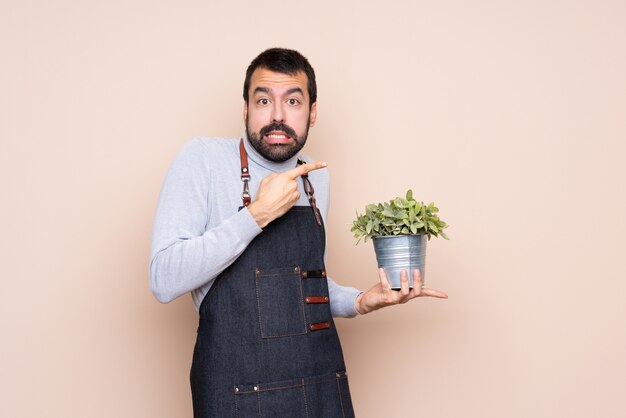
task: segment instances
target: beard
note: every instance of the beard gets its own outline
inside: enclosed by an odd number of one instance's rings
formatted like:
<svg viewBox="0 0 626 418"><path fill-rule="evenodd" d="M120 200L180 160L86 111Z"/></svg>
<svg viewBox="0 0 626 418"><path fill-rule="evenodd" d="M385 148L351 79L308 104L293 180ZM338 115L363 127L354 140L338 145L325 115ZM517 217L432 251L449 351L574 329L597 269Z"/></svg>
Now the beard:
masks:
<svg viewBox="0 0 626 418"><path fill-rule="evenodd" d="M251 132L248 124L246 121L246 132L250 143L257 152L267 160L275 162L283 162L288 160L297 154L304 146L307 139L309 127L309 121L307 121L306 128L303 134L300 136L289 126L285 124L276 122L265 126L257 133ZM262 138L271 131L282 131L292 138L293 143L289 144L269 144Z"/></svg>

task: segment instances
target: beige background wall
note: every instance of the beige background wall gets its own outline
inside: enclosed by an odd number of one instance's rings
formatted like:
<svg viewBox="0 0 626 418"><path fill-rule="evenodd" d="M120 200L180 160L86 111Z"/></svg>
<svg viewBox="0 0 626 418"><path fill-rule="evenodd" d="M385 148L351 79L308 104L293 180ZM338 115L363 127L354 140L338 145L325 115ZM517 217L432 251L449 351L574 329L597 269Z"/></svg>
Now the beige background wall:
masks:
<svg viewBox="0 0 626 418"><path fill-rule="evenodd" d="M412 187L418 198L438 202L452 241L430 241L427 272L430 285L450 293L449 301L425 300L339 323L357 412L360 417L626 417L625 247L626 31L626 4L622 1L406 1L402 2L172 1L0 1L0 188L1 192L0 417L190 417L188 374L197 318L189 296L161 306L149 293L147 273L152 218L162 179L177 150L190 138L201 135L236 136L243 131L241 87L246 66L258 52L273 45L300 49L316 67L319 86L319 122L312 132L306 152L328 162L333 180L329 233L329 270L338 281L365 289L377 279L371 244L355 247L348 228L355 211L371 201L386 200Z"/></svg>

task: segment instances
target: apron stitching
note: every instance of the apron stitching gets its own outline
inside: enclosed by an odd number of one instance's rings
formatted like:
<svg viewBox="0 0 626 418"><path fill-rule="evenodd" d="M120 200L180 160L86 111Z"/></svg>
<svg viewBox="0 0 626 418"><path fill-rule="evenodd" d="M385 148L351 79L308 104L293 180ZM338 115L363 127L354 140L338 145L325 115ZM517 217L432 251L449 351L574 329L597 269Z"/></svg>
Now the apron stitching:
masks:
<svg viewBox="0 0 626 418"><path fill-rule="evenodd" d="M302 275L298 275L298 279L300 287L300 294L301 298L300 301L300 305L302 308L303 315L304 321L304 334L308 333L307 332L307 320L306 311L304 308L303 284L302 282L303 280L301 276Z"/></svg>
<svg viewBox="0 0 626 418"><path fill-rule="evenodd" d="M259 270L258 277L260 278L264 277L283 276L287 276L293 274L295 275L296 274L291 272L277 273L264 273L260 271Z"/></svg>
<svg viewBox="0 0 626 418"><path fill-rule="evenodd" d="M308 418L308 406L306 390L304 382L304 379L302 379L302 388L304 400L305 408L305 417Z"/></svg>
<svg viewBox="0 0 626 418"><path fill-rule="evenodd" d="M345 418L345 413L343 404L342 393L341 388L339 382L339 377L337 374L336 379L338 389L340 404L343 418Z"/></svg>
<svg viewBox="0 0 626 418"><path fill-rule="evenodd" d="M262 336L263 339L270 339L281 338L291 336L295 336L306 335L306 331L304 332L288 334L284 334L275 336Z"/></svg>
<svg viewBox="0 0 626 418"><path fill-rule="evenodd" d="M255 288L257 303L257 314L260 333L261 338L265 338L264 337L262 326L260 310L261 309L260 304L259 289L258 282L259 278L258 275L255 275ZM256 271L258 272L258 268Z"/></svg>
<svg viewBox="0 0 626 418"><path fill-rule="evenodd" d="M267 388L264 389L260 388L260 383L259 385L256 386L260 389L256 390L241 391L240 390L239 395L243 395L252 393L269 392L277 390L282 390L295 388L303 386L303 383L298 383L300 384L297 384L286 386Z"/></svg>
<svg viewBox="0 0 626 418"><path fill-rule="evenodd" d="M261 393L257 392L257 398L258 412L258 416L261 417L262 417L261 411L260 394Z"/></svg>

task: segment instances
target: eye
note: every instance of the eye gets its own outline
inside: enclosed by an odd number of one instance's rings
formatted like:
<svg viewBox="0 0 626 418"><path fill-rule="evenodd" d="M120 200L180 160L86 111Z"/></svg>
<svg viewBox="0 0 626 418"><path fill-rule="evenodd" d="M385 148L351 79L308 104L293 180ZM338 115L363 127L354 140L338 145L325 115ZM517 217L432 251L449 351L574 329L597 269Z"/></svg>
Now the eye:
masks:
<svg viewBox="0 0 626 418"><path fill-rule="evenodd" d="M262 99L257 100L257 104L265 105L269 104L269 99L265 98L260 98Z"/></svg>
<svg viewBox="0 0 626 418"><path fill-rule="evenodd" d="M288 99L287 103L290 105L296 105L300 103L299 100L298 100L294 98L289 98L291 99Z"/></svg>

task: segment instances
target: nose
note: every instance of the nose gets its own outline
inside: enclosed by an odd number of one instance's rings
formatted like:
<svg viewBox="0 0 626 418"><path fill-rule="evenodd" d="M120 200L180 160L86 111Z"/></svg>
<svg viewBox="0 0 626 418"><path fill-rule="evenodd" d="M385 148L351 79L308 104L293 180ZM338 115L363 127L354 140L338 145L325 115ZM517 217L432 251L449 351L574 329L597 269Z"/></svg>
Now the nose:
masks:
<svg viewBox="0 0 626 418"><path fill-rule="evenodd" d="M282 103L278 102L273 106L272 119L273 122L284 122L284 114L282 106Z"/></svg>

